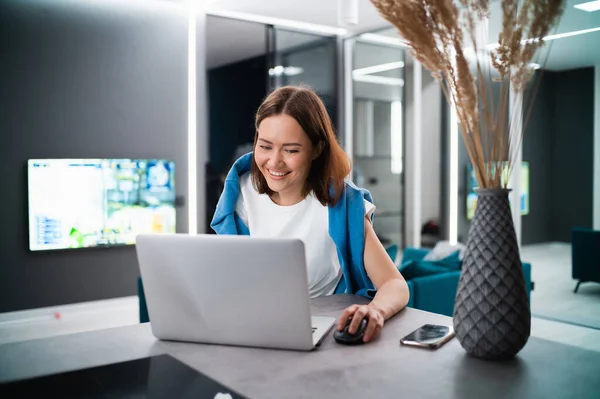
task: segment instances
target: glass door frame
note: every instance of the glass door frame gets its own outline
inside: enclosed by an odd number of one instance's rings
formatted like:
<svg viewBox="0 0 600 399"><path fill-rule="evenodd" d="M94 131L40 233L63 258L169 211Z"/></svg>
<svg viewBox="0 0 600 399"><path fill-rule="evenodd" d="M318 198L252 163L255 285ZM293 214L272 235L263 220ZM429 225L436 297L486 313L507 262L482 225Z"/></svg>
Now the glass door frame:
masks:
<svg viewBox="0 0 600 399"><path fill-rule="evenodd" d="M333 87L331 93L334 109L330 110L335 115L332 119L335 131L341 141L341 132L343 132L343 108L341 105L341 81L339 74L341 69L340 60L340 46L341 40L340 36L318 32L294 29L290 27L269 24L266 25L267 61L267 92L269 93L278 87L286 84L278 77L274 78L268 74L270 69L278 66L279 58L288 56L287 51L282 54L278 54L278 32L283 32L287 34L295 34L307 37L314 37L317 41L336 40L333 57L333 64L330 71L332 78L331 82ZM319 87L312 87L318 91ZM293 49L297 51L298 47Z"/></svg>
<svg viewBox="0 0 600 399"><path fill-rule="evenodd" d="M355 60L355 48L357 43L362 43L387 47L402 52L404 59L407 55L406 50L396 45L383 43L378 43L366 40L361 40L362 33L349 37L341 38L340 42L340 59L342 60L340 69L341 91L340 98L342 98L343 111L341 116L343 129L343 136L342 143L345 150L354 165L354 120L355 106L353 70ZM401 250L405 250L407 243L406 220L406 201L407 197L406 184L406 155L407 151L406 144L406 106L405 102L406 96L406 84L401 87L402 103L402 154L402 172L400 173L398 182L402 188L400 200L401 202L400 241L398 244ZM368 33L374 33L390 29L388 26ZM352 180L353 173L351 172L348 180Z"/></svg>

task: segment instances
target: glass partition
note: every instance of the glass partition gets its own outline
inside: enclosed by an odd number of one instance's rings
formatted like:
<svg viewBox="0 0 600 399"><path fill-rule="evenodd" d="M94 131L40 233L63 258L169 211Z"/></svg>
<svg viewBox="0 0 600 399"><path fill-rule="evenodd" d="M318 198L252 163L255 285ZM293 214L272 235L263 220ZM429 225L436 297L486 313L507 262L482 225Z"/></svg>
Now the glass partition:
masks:
<svg viewBox="0 0 600 399"><path fill-rule="evenodd" d="M273 89L287 85L306 85L313 89L322 99L335 126L337 126L338 119L337 76L337 38L329 37L283 29L275 26L270 28L268 44L269 48L270 60L268 71L269 81L269 88Z"/></svg>
<svg viewBox="0 0 600 399"><path fill-rule="evenodd" d="M562 38L547 43L542 50L540 66L523 99L523 132L522 163L528 166L527 173L521 173L521 184L527 178L526 192L522 192L521 235L521 258L532 264L532 279L536 283L532 294L531 315L596 330L600 329L600 314L598 307L600 296L600 285L590 272L599 264L598 237L600 233L600 226L594 226L594 208L600 202L600 198L594 196L594 180L599 178L593 167L600 159L598 147L600 115L598 114L600 101L599 64L594 65L593 60L579 57L580 51L594 41L600 44L600 32ZM533 97L536 101L529 107Z"/></svg>
<svg viewBox="0 0 600 399"><path fill-rule="evenodd" d="M252 150L254 135L254 118L256 110L266 95L268 86L267 67L267 42L266 38L267 26L264 24L208 15L206 28L207 42L206 52L208 121L209 133L208 163L206 165L206 232L213 233L210 223L223 188L225 177L230 168L238 157Z"/></svg>
<svg viewBox="0 0 600 399"><path fill-rule="evenodd" d="M373 42L359 38L353 39L351 76L352 80L352 100L351 109L346 111L352 115L351 134L346 136L352 139L351 154L353 161L353 181L359 186L368 189L372 194L377 207L374 226L377 235L386 247L395 245L404 248L404 182L405 104L404 86L405 68L405 51L401 48Z"/></svg>

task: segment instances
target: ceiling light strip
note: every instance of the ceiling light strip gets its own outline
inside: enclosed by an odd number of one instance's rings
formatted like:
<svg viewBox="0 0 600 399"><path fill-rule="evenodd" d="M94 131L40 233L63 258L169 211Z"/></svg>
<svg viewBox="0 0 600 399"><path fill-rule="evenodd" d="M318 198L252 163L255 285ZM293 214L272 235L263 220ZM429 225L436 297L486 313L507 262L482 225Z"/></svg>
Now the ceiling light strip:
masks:
<svg viewBox="0 0 600 399"><path fill-rule="evenodd" d="M214 8L209 7L206 11L207 15L209 15L246 21L260 23L295 30L324 35L339 36L343 36L347 34L347 29L296 21L279 18L264 16L255 14L232 11Z"/></svg>
<svg viewBox="0 0 600 399"><path fill-rule="evenodd" d="M375 44L382 44L391 46L398 47L408 48L409 46L406 42L398 38L376 34L370 33L364 33L359 36L358 39L364 42L367 42Z"/></svg>
<svg viewBox="0 0 600 399"><path fill-rule="evenodd" d="M544 41L556 40L557 39L569 37L579 35L600 31L600 27L595 27L597 28L593 28L576 31L563 33L561 34L550 35L543 38Z"/></svg>
<svg viewBox="0 0 600 399"><path fill-rule="evenodd" d="M353 72L353 79L354 81L370 83L385 85L392 86L400 86L400 87L404 86L404 80L399 78L386 77L382 76L370 75L355 75Z"/></svg>
<svg viewBox="0 0 600 399"><path fill-rule="evenodd" d="M600 0L595 0L597 1L592 1L575 5L574 4L574 8L589 12L599 11L600 9Z"/></svg>
<svg viewBox="0 0 600 399"><path fill-rule="evenodd" d="M549 35L543 38L543 41L548 41L585 34L600 31L600 27L595 27L597 28L593 28L576 31L562 33L560 34ZM497 43L493 43L486 46L489 49L495 49L500 45ZM520 42L524 44L531 41L536 39L525 39Z"/></svg>
<svg viewBox="0 0 600 399"><path fill-rule="evenodd" d="M357 69L353 70L353 74L358 75L364 75L377 73L396 69L403 68L405 64L403 61L398 61L376 65Z"/></svg>

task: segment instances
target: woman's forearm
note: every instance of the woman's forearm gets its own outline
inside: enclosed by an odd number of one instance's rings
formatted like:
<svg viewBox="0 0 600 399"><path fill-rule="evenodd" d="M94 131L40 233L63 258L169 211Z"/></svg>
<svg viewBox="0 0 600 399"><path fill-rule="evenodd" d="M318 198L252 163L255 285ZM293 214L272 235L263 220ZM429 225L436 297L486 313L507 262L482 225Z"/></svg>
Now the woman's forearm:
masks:
<svg viewBox="0 0 600 399"><path fill-rule="evenodd" d="M369 306L380 313L384 318L384 320L387 320L404 308L405 308L409 300L409 290L406 281L402 278L395 278L386 282L378 289L374 299L370 302Z"/></svg>

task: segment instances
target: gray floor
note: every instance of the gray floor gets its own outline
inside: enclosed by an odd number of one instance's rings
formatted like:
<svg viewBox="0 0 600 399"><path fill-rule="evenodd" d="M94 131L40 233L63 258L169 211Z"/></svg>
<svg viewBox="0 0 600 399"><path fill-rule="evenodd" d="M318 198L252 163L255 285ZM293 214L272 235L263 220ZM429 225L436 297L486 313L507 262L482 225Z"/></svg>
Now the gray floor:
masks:
<svg viewBox="0 0 600 399"><path fill-rule="evenodd" d="M569 323L578 322L582 325L586 322L597 323L600 316L600 285L582 285L578 294L572 294L574 283L570 278L570 246L563 244L546 244L522 248L522 257L532 263L532 277L536 284L532 297L532 336L600 352L600 330L557 321L535 316L539 314L549 312L549 318L558 319L562 316L568 317ZM138 323L138 309L137 296L102 301L0 314L0 345L8 343L115 327Z"/></svg>
<svg viewBox="0 0 600 399"><path fill-rule="evenodd" d="M532 263L532 279L535 284L535 288L531 295L532 311L534 316L600 329L600 284L594 283L582 283L577 293L573 292L576 282L571 276L571 249L570 244L562 243L549 243L527 246L523 246L521 253L522 260Z"/></svg>

